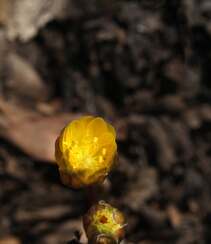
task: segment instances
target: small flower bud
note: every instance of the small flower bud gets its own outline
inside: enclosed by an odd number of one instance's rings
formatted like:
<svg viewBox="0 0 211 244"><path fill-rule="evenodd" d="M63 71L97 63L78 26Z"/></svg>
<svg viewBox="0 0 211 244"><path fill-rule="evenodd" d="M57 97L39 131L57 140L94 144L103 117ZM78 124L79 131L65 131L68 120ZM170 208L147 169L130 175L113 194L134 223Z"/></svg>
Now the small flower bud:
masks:
<svg viewBox="0 0 211 244"><path fill-rule="evenodd" d="M102 201L101 201L96 205L92 206L88 212L84 217L83 220L84 228L88 238L89 242L89 243L98 244L117 244L123 239L124 235L125 220L123 214L117 209L106 203Z"/></svg>
<svg viewBox="0 0 211 244"><path fill-rule="evenodd" d="M55 156L59 169L62 182L67 185L76 188L78 188L102 182L110 171L113 165L117 149L117 146L115 141L116 137L114 128L100 117L84 116L79 119L73 121L64 128L56 141L55 148Z"/></svg>

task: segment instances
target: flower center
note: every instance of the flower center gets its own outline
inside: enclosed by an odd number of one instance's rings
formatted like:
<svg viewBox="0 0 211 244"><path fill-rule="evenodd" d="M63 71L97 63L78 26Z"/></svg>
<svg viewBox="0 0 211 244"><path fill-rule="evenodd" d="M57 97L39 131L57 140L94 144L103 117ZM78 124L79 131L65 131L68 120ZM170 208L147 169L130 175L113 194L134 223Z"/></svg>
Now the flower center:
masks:
<svg viewBox="0 0 211 244"><path fill-rule="evenodd" d="M80 142L76 141L72 141L70 146L68 150L68 157L70 160L72 168L76 170L78 169L81 170L91 169L96 170L101 167L104 162L105 162L107 153L107 149L105 147L101 148L98 137L94 137L90 138L85 136Z"/></svg>

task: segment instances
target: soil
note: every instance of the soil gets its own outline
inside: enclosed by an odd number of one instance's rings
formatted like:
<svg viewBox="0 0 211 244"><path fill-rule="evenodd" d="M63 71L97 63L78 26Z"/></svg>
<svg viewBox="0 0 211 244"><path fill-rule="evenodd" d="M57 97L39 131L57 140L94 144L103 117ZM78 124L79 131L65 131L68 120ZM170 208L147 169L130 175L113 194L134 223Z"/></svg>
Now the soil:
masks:
<svg viewBox="0 0 211 244"><path fill-rule="evenodd" d="M63 113L92 114L101 116L112 122L117 129L118 147L118 164L108 178L104 199L124 212L127 222L125 243L162 244L200 244L211 243L211 84L209 76L211 68L211 8L209 0L198 1L178 0L167 1L163 0L117 1L90 1L88 3L81 0L75 2L78 10L66 19L53 20L40 29L34 38L24 43L19 41L7 42L8 47L35 69L47 92L42 94L39 89L24 90L26 86L21 83L21 90L9 82L12 74L8 72L10 64L5 65L3 55L0 62L4 64L1 69L1 97L19 108L25 107L30 111L58 116ZM88 204L87 195L84 190L72 190L62 185L56 165L42 161L24 152L2 134L0 141L0 243L48 244L65 243L76 243L85 241L81 225L81 217L87 210Z"/></svg>

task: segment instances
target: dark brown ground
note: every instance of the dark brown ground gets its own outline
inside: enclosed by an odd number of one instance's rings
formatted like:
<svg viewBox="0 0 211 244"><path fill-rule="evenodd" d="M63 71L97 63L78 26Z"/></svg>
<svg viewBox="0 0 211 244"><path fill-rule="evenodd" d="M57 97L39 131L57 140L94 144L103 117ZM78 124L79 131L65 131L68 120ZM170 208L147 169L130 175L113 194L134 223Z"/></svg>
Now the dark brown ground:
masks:
<svg viewBox="0 0 211 244"><path fill-rule="evenodd" d="M211 6L209 0L129 1L107 1L97 4L93 1L76 1L81 13L64 20L53 20L40 30L36 37L26 43L15 41L8 46L35 68L44 82L47 92L43 94L24 93L24 88L8 85L10 74L7 69L11 65L1 66L1 96L19 109L24 106L29 110L59 116L64 112L100 115L111 121L117 129L118 137L119 164L109 177L110 183L105 200L120 208L125 213L128 223L125 243L144 243L195 244L211 243L211 83L210 79L211 63ZM3 133L0 142L0 244L27 243L25 244L64 243L74 238L75 231L81 231L80 220L88 205L85 192L68 189L61 184L56 166L36 159L33 154L26 154ZM36 141L36 133L30 142L42 145L42 141ZM40 100L45 100L39 107ZM5 63L2 55L1 62Z"/></svg>

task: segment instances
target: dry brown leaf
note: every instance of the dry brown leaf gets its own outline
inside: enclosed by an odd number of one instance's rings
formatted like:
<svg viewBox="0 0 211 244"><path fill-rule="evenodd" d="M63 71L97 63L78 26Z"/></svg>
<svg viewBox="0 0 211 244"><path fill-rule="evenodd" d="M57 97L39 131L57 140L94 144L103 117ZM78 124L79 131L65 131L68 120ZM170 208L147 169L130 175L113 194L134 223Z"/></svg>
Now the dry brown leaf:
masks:
<svg viewBox="0 0 211 244"><path fill-rule="evenodd" d="M14 105L9 104L2 100L0 100L0 108L3 112L0 117L0 135L17 146L27 154L37 160L54 162L54 145L55 141L61 130L68 122L78 117L78 114L60 114L52 116L42 116L39 114L24 110Z"/></svg>
<svg viewBox="0 0 211 244"><path fill-rule="evenodd" d="M72 120L78 118L83 114L64 113L60 113L56 115L45 115L38 113L40 112L32 111L27 109L8 102L0 98L0 136L11 142L21 150L35 159L41 161L45 161L54 162L54 147L55 141L63 127ZM127 135L123 136L121 131L127 125L119 122L122 120L117 120L112 122L117 132L117 136L118 140L125 140Z"/></svg>
<svg viewBox="0 0 211 244"><path fill-rule="evenodd" d="M0 244L21 244L21 241L17 238L13 236L10 236L0 239Z"/></svg>
<svg viewBox="0 0 211 244"><path fill-rule="evenodd" d="M23 58L16 54L17 53L12 53L12 52L8 54L6 61L7 81L6 86L7 84L7 90L11 91L12 92L17 95L25 98L34 99L37 101L42 101L47 99L48 97L48 90L44 82L34 68L34 67Z"/></svg>
<svg viewBox="0 0 211 244"><path fill-rule="evenodd" d="M59 0L61 1L53 0L38 0L34 1L22 0L23 1L15 0L0 0L0 23L4 25L6 28L8 38L11 40L18 38L23 41L27 41L34 36L35 36L38 30L51 20L57 18L62 18L66 17L69 13L68 12L68 7L72 1L66 0Z"/></svg>

